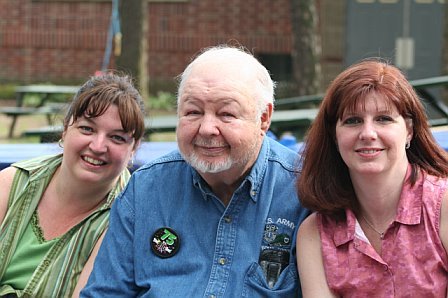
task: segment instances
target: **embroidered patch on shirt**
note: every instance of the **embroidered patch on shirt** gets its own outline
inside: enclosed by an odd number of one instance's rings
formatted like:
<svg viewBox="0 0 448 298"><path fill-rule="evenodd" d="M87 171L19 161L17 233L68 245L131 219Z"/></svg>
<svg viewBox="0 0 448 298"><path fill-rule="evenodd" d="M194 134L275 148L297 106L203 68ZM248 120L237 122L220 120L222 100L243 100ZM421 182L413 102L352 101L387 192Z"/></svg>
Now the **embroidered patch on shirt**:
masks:
<svg viewBox="0 0 448 298"><path fill-rule="evenodd" d="M262 245L259 260L259 264L262 269L269 287L273 288L283 270L289 265L290 257L290 251L292 239L292 234L294 231L295 224L288 220L282 218L274 219L269 217L266 221L263 237Z"/></svg>
<svg viewBox="0 0 448 298"><path fill-rule="evenodd" d="M292 235L295 225L294 223L290 221L285 219L279 218L275 220L271 218L267 218L263 236L263 245L262 249L270 248L274 247L283 249L287 250L291 247Z"/></svg>

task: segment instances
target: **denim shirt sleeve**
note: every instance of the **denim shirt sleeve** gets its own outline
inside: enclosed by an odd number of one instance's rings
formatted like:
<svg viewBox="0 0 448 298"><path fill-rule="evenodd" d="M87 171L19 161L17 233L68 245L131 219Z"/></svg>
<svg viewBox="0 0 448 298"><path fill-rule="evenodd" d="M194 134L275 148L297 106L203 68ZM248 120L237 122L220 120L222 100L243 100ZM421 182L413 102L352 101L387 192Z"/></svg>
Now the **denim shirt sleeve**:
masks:
<svg viewBox="0 0 448 298"><path fill-rule="evenodd" d="M114 202L111 209L110 220L110 225L95 261L94 268L89 278L87 285L81 292L80 297L104 297L108 296L119 297L129 297L136 296L138 290L134 283L134 261L133 250L134 226L134 208L132 202L127 198L133 198L133 194L134 178L132 177L124 191Z"/></svg>

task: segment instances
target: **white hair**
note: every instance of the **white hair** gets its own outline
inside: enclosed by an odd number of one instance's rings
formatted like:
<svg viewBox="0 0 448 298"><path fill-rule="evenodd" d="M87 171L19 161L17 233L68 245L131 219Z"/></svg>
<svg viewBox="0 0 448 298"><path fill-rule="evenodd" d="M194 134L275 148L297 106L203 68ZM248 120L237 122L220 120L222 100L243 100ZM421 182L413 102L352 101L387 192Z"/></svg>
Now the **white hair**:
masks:
<svg viewBox="0 0 448 298"><path fill-rule="evenodd" d="M268 104L274 105L274 91L276 84L272 79L267 69L250 53L242 48L239 48L227 45L219 45L213 47L207 48L202 51L185 69L179 77L180 81L178 90L177 101L179 105L179 100L183 92L185 82L186 82L195 64L205 59L214 58L228 61L228 64L236 63L243 68L245 67L254 71L255 89L252 93L254 98L257 102L258 119L266 109Z"/></svg>

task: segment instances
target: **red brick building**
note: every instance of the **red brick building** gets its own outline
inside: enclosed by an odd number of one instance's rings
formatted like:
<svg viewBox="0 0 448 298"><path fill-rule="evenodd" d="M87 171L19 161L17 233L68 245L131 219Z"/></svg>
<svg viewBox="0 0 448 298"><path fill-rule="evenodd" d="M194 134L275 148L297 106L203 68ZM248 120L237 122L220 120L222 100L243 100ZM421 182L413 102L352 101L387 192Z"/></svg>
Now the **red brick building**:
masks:
<svg viewBox="0 0 448 298"><path fill-rule="evenodd" d="M153 1L148 2L148 72L151 86L162 86L172 84L174 77L179 74L197 51L204 47L232 41L240 43L254 52L273 74L275 80L286 80L291 73L290 56L292 41L289 0L201 0ZM0 0L0 82L13 82L26 83L49 82L59 84L75 84L83 81L101 67L104 53L111 12L111 1L89 0L80 1L74 0ZM321 22L323 50L323 73L330 78L341 69L343 41L341 27L336 24L343 21L344 1L317 0L324 17ZM324 11L333 12L326 17ZM333 24L326 24L327 20Z"/></svg>
<svg viewBox="0 0 448 298"><path fill-rule="evenodd" d="M110 15L110 3L102 2L91 3L87 2L52 2L25 0L0 0L0 80L16 82L39 82L72 83L85 80L88 75L100 68L105 45Z"/></svg>

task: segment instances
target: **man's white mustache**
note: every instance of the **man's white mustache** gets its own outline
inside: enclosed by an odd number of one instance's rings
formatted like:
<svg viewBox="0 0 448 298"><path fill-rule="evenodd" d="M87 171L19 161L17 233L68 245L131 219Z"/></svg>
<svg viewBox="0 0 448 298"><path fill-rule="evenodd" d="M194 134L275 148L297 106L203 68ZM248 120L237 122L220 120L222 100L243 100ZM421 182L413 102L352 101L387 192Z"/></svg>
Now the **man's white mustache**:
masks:
<svg viewBox="0 0 448 298"><path fill-rule="evenodd" d="M195 140L194 145L204 147L223 147L227 146L227 144L220 142L211 140Z"/></svg>

